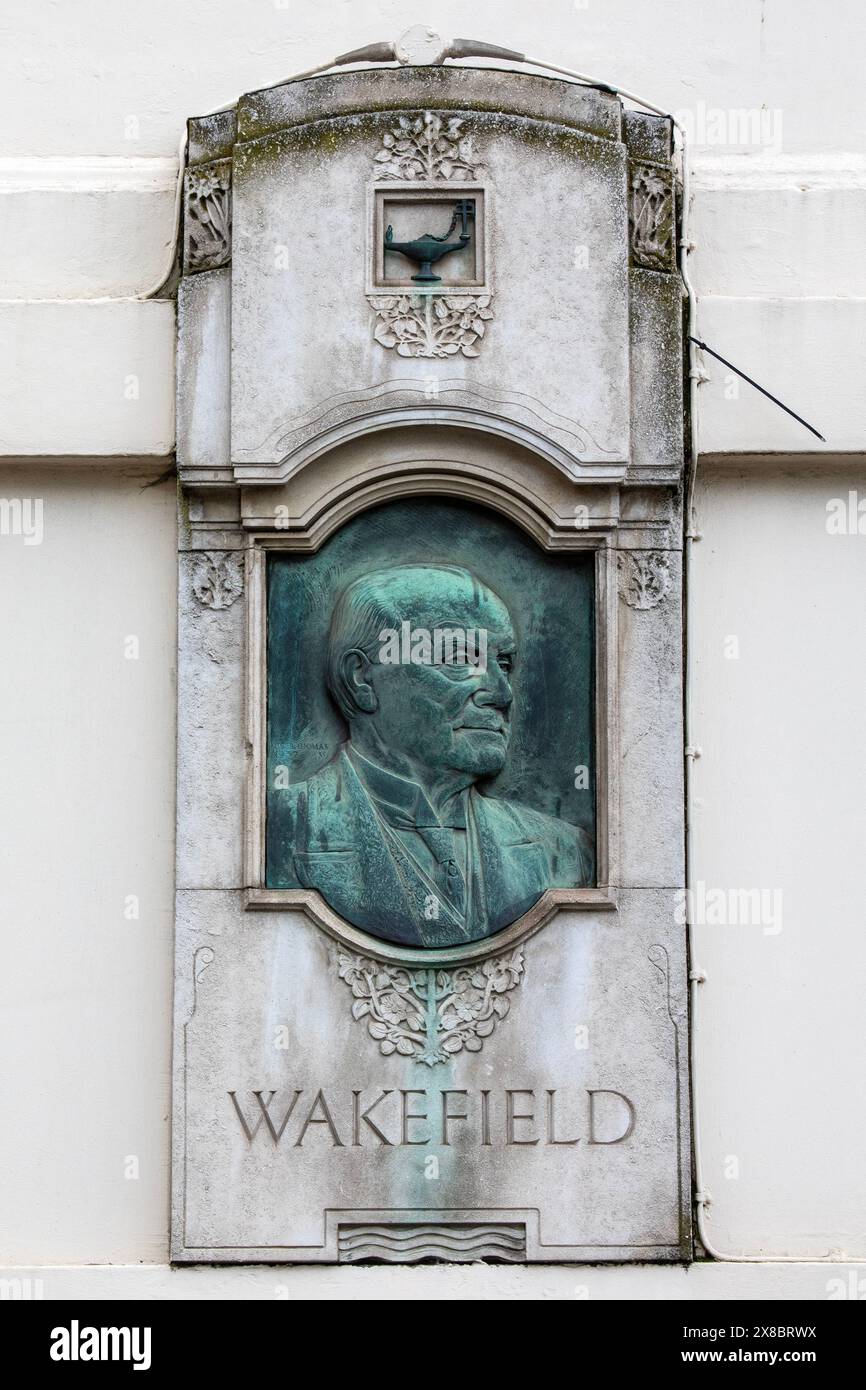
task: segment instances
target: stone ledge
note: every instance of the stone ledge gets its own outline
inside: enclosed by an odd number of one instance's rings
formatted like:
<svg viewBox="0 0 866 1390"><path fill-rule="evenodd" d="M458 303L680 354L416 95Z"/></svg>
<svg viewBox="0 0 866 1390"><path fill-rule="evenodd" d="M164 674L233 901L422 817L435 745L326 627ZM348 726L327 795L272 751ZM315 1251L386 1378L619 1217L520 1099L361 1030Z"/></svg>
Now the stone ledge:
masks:
<svg viewBox="0 0 866 1390"><path fill-rule="evenodd" d="M474 1301L611 1300L632 1301L659 1300L691 1302L718 1299L833 1301L854 1297L850 1291L864 1275L863 1267L850 1262L698 1262L687 1266L510 1265L374 1266L273 1266L173 1268L167 1264L0 1267L1 1299L168 1300L350 1301L357 1298L408 1301L457 1298Z"/></svg>

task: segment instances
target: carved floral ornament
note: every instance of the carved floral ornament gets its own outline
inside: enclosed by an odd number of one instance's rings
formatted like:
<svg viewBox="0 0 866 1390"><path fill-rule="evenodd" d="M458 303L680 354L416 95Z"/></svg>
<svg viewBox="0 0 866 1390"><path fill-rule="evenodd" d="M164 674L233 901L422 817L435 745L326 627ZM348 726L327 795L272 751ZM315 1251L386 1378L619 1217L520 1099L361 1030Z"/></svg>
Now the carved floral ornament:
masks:
<svg viewBox="0 0 866 1390"><path fill-rule="evenodd" d="M477 357L487 324L493 317L489 295L404 293L399 295L371 295L368 300L376 313L375 340L387 348L395 348L399 356L420 358L446 358L461 353L466 357Z"/></svg>
<svg viewBox="0 0 866 1390"><path fill-rule="evenodd" d="M397 124L383 135L382 148L374 157L376 179L415 180L431 180L442 179L469 180L475 178L481 163L475 156L472 136L464 133L464 119L459 117L443 118L427 110L416 116L400 116Z"/></svg>
<svg viewBox="0 0 866 1390"><path fill-rule="evenodd" d="M489 322L494 318L490 293L461 292L458 286L443 286L442 290L368 295L368 302L375 313L374 338L383 348L394 349L402 357L441 359L456 356L477 357ZM382 148L374 155L374 175L377 180L403 180L437 182L444 180L463 181L475 179L482 164L475 154L473 137L465 131L464 117L443 117L429 110L417 115L404 115L382 136Z"/></svg>
<svg viewBox="0 0 866 1390"><path fill-rule="evenodd" d="M524 972L523 950L517 948L509 954L487 958L471 965L434 969L409 967L375 961L358 955L341 952L338 958L338 976L348 985L354 997L352 1013L355 1020L366 1020L368 1033L378 1043L382 1055L398 1054L432 1067L461 1051L479 1052L483 1043L509 1011L510 1003L505 996L520 983Z"/></svg>
<svg viewBox="0 0 866 1390"><path fill-rule="evenodd" d="M186 176L186 199L184 263L185 273L193 273L220 268L231 260L231 160L225 160L209 165L190 168Z"/></svg>
<svg viewBox="0 0 866 1390"><path fill-rule="evenodd" d="M228 552L204 552L196 556L193 566L191 581L193 592L203 606L217 610L230 608L243 592L243 553L239 551Z"/></svg>
<svg viewBox="0 0 866 1390"><path fill-rule="evenodd" d="M644 552L624 551L619 553L620 595L629 607L641 611L653 609L663 601L672 585L668 557L662 552Z"/></svg>
<svg viewBox="0 0 866 1390"><path fill-rule="evenodd" d="M661 271L672 271L674 267L674 202L672 181L669 172L660 166L631 165L629 171L629 228L632 264L643 268Z"/></svg>

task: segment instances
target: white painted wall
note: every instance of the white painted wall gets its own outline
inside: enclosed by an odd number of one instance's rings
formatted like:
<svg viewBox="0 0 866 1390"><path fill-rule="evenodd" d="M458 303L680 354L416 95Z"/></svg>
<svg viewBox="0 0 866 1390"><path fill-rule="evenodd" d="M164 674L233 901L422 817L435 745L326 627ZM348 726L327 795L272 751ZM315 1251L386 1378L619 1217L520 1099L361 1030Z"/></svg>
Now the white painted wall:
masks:
<svg viewBox="0 0 866 1390"><path fill-rule="evenodd" d="M37 1265L165 1260L173 813L174 499L171 483L144 490L131 460L152 456L151 478L166 466L173 439L173 305L135 298L158 280L171 241L177 144L185 118L426 18L423 7L400 0L207 0L151 0L143 6L7 0L0 22L0 72L9 111L0 160L0 496L45 499L44 544L0 535L0 584L5 614L0 713L5 735L2 820L4 1067L0 1145L0 1262ZM792 464L702 471L692 593L693 737L705 750L694 771L694 876L712 886L783 888L783 932L709 928L701 932L697 1062L710 1239L724 1253L866 1258L860 1001L864 954L858 873L863 839L864 537L829 537L824 528L826 498L866 487L866 410L862 385L866 111L861 74L866 15L857 0L733 0L723 8L710 1L437 0L438 28L514 46L621 84L693 120L692 276L700 292L699 327L706 339L814 422L829 440L825 449L746 385L736 392L715 363L699 393L699 434L704 455L783 454ZM715 142L720 120L736 136L740 110L767 113L763 146ZM140 896L140 921L124 920L124 897ZM141 637L140 660L124 660L123 639ZM720 643L739 635L740 661L726 660ZM124 1178L126 1156L139 1157L139 1179ZM739 1159L739 1178L725 1177L727 1158Z"/></svg>
<svg viewBox="0 0 866 1390"><path fill-rule="evenodd" d="M781 910L752 925L699 925L695 963L707 972L697 1000L697 1071L704 1186L713 1198L707 1217L711 1242L722 1251L866 1258L863 1079L866 1069L866 1036L860 1022L866 963L866 923L861 880L866 828L866 726L862 717L866 667L866 535L829 535L827 502L855 492L866 502L866 467L706 468L696 506L703 539L692 546L691 663L692 741L703 749L693 771L693 878L710 888L779 890Z"/></svg>
<svg viewBox="0 0 866 1390"><path fill-rule="evenodd" d="M171 434L171 398L158 383L171 381L172 336L164 305L134 301L120 307L108 299L139 295L158 282L173 236L172 174L185 118L231 102L241 92L290 76L371 41L395 37L425 13L405 0L260 0L240 7L231 0L159 0L135 7L93 0L84 7L51 5L47 0L7 0L0 28L0 79L15 119L6 123L0 167L0 231L5 249L0 298L0 417L4 452L43 454L164 454ZM818 6L811 0L661 0L652 6L637 0L438 0L436 26L453 35L487 38L621 85L680 115L691 133L693 277L704 301L698 327L710 343L818 423L831 451L861 448L866 430L866 407L859 386L860 344L866 336L866 294L862 234L866 211L866 113L860 70L866 35L866 12L856 0ZM709 361L700 446L708 452L812 449L815 441L754 392L743 395L736 411L725 408L725 370ZM114 388L109 363L128 375L148 375L146 406L136 413ZM35 298L60 301L37 313L36 338L56 360L43 364L21 322L18 301ZM5 388L20 351L25 356L14 393ZM81 371L63 372L66 353L82 357ZM56 390L45 393L46 371Z"/></svg>
<svg viewBox="0 0 866 1390"><path fill-rule="evenodd" d="M163 1260L166 1248L173 902L176 595L175 489L172 482L146 487L153 475L122 468L66 467L62 473L46 468L4 468L0 495L43 500L43 544L27 546L21 536L0 536L0 584L4 613L0 692L3 758L0 804L3 964L0 974L0 1050L4 1059L0 1088L0 1263ZM126 918L128 895L139 898L138 920ZM127 660L128 638L138 638L139 658ZM138 1158L138 1176L127 1179L129 1157Z"/></svg>

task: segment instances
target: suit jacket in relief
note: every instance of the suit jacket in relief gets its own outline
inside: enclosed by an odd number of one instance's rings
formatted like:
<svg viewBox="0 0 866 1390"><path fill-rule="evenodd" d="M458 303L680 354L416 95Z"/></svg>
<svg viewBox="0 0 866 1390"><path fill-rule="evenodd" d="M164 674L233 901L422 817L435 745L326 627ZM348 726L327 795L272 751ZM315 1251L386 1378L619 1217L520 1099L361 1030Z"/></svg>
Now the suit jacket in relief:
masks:
<svg viewBox="0 0 866 1390"><path fill-rule="evenodd" d="M462 794L465 823L465 891L454 901L440 891L423 868L423 856L411 853L412 834L400 836L391 829L359 771L364 760L353 762L346 744L332 761L306 782L293 785L278 794L270 843L284 869L282 881L271 886L316 888L331 908L346 920L377 937L412 946L449 946L486 937L515 921L536 902L547 888L581 887L592 883L593 859L589 838L577 827L511 800L484 795L473 787Z"/></svg>

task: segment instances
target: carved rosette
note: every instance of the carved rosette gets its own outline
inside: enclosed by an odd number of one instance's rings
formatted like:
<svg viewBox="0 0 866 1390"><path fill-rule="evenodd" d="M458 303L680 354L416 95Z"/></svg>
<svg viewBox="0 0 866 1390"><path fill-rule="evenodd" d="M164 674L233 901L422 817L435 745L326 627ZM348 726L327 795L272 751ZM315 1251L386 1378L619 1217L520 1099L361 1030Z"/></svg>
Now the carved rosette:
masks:
<svg viewBox="0 0 866 1390"><path fill-rule="evenodd" d="M670 273L675 267L674 210L673 184L670 171L661 166L631 164L629 172L629 228L631 263L637 267Z"/></svg>
<svg viewBox="0 0 866 1390"><path fill-rule="evenodd" d="M524 972L523 950L517 949L506 955L491 957L471 965L440 969L414 968L381 962L342 951L338 958L338 976L350 987L354 1000L351 1013L356 1020L366 1019L369 1036L377 1041L382 1055L398 1054L430 1066L444 1062L460 1051L479 1052L485 1040L509 1011L510 1003L505 996L519 984Z"/></svg>
<svg viewBox="0 0 866 1390"><path fill-rule="evenodd" d="M185 188L184 247L184 273L194 273L221 268L231 261L231 160L223 160L207 165L193 167L187 170Z"/></svg>
<svg viewBox="0 0 866 1390"><path fill-rule="evenodd" d="M394 348L403 357L426 358L446 358L460 354L470 358L479 356L479 344L493 315L490 305L490 295L410 293L397 295L370 295L367 300L376 313L375 340L387 348Z"/></svg>
<svg viewBox="0 0 866 1390"><path fill-rule="evenodd" d="M464 119L459 117L443 118L429 110L420 114L400 116L397 124L384 134L381 149L374 157L376 179L411 180L470 180L476 177L481 164L475 155L472 136L464 133Z"/></svg>
<svg viewBox="0 0 866 1390"><path fill-rule="evenodd" d="M243 551L226 552L204 552L196 557L192 573L192 589L197 599L203 606L217 610L230 608L243 592Z"/></svg>
<svg viewBox="0 0 866 1390"><path fill-rule="evenodd" d="M668 556L662 552L622 551L619 555L620 596L629 607L641 611L655 608L664 600L671 586L671 578Z"/></svg>

